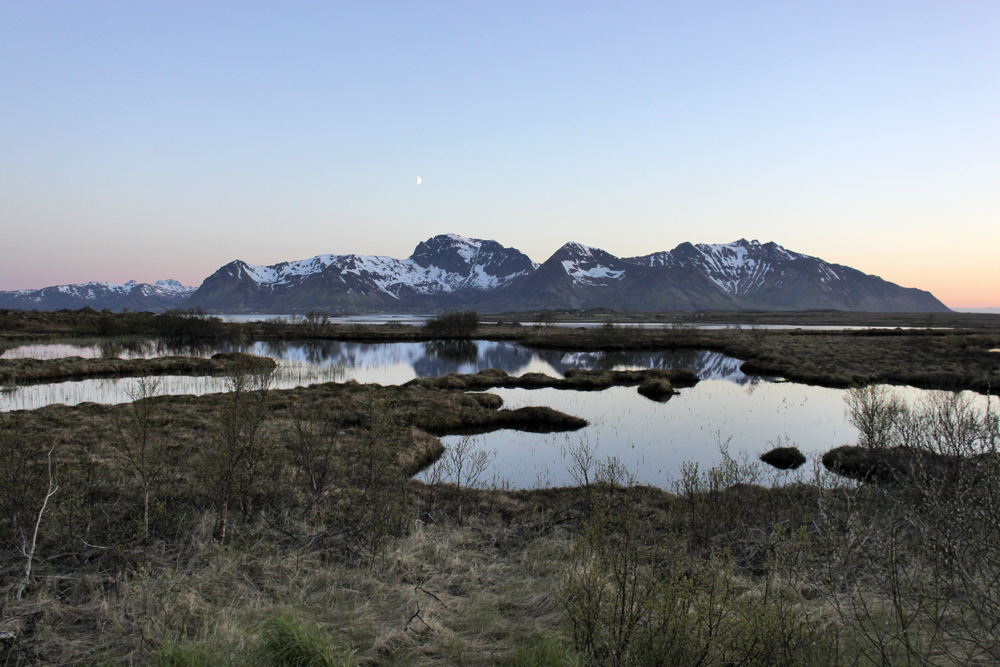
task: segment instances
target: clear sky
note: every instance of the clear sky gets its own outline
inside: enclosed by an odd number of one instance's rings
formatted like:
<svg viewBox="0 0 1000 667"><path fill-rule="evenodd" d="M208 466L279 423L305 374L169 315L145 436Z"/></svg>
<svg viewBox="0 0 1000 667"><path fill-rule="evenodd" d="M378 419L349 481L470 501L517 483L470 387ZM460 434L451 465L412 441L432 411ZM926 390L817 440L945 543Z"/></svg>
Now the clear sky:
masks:
<svg viewBox="0 0 1000 667"><path fill-rule="evenodd" d="M496 240L542 261L566 241L578 241L624 257L670 249L683 241L718 243L744 238L768 241L932 292L952 307L1000 305L1000 2L844 2L623 2L234 2L60 2L1 0L0 5L0 289L34 288L71 282L176 279L194 285L233 258L264 265L328 252L408 256L418 242L442 232Z"/></svg>

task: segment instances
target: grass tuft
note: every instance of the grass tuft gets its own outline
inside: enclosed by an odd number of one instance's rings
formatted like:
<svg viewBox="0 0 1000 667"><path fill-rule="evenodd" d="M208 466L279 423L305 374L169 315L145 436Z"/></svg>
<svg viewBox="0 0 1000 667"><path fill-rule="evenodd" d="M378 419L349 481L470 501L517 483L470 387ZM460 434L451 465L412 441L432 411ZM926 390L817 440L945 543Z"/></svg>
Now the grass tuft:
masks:
<svg viewBox="0 0 1000 667"><path fill-rule="evenodd" d="M214 667L226 664L226 660L215 653L205 645L199 644L170 644L160 649L156 654L154 664L158 667Z"/></svg>
<svg viewBox="0 0 1000 667"><path fill-rule="evenodd" d="M338 645L315 623L288 612L279 612L265 621L261 635L261 644L259 650L259 664L268 667L356 667L357 663L353 652Z"/></svg>

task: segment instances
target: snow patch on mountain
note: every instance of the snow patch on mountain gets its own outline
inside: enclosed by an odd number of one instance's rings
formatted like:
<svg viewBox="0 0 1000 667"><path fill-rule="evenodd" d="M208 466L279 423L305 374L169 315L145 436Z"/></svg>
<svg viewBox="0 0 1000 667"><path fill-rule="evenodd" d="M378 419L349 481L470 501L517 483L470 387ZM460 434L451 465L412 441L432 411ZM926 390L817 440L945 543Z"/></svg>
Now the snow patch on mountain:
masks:
<svg viewBox="0 0 1000 667"><path fill-rule="evenodd" d="M482 246L482 241L475 239L470 239L454 233L445 234L445 236L455 242L454 247L462 258L471 264L475 264L480 250Z"/></svg>
<svg viewBox="0 0 1000 667"><path fill-rule="evenodd" d="M60 285L34 290L19 290L8 293L28 298L34 301L39 302L46 297L48 292L54 291L63 294L87 300L94 300L115 294L125 296L137 288L143 295L178 296L188 296L198 288L182 285L176 280L158 281L154 284L138 283L133 280L122 284L111 283L103 281L94 281L78 284Z"/></svg>
<svg viewBox="0 0 1000 667"><path fill-rule="evenodd" d="M349 275L364 283L350 289L368 293L366 286L399 299L402 291L409 290L422 295L450 293L465 289L480 290L494 289L517 277L530 273L538 266L521 255L523 263L529 264L531 268L518 271L498 272L496 262L502 262L511 251L494 242L467 238L454 233L435 237L420 245L412 258L400 259L385 256L345 255L319 255L309 259L264 266L238 262L237 279L243 274L262 288L272 290L280 286L294 286L315 275L325 273L344 282ZM438 261L448 267L439 266Z"/></svg>
<svg viewBox="0 0 1000 667"><path fill-rule="evenodd" d="M817 262L816 270L820 275L820 281L824 283L843 279L834 267L817 258L790 251L774 243L762 244L756 240L741 239L732 243L720 244L682 244L672 251L660 252L642 257L631 258L626 261L647 266L686 267L698 269L717 285L728 293L737 296L753 294L764 286L776 273L779 277L785 274L783 269L777 268L779 264L807 260Z"/></svg>
<svg viewBox="0 0 1000 667"><path fill-rule="evenodd" d="M587 284L593 284L595 280L604 279L619 279L624 273L624 271L616 271L599 264L590 268L583 268L578 264L571 260L563 260L561 263L566 273L572 277L575 281Z"/></svg>

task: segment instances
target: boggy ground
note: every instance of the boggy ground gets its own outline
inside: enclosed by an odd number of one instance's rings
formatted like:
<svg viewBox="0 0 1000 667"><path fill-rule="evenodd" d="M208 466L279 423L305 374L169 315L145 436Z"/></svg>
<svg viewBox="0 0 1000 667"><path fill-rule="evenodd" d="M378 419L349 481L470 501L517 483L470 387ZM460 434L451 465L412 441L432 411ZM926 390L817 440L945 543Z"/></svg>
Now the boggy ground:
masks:
<svg viewBox="0 0 1000 667"><path fill-rule="evenodd" d="M390 487L392 503L379 504L365 515L372 529L349 532L344 524L362 510L332 496L311 516L300 479L286 477L281 493L260 504L254 515L235 518L224 541L215 530L216 515L193 490L165 484L156 489L173 519L159 518L147 539L137 532L138 499L123 481L116 496L92 499L91 517L110 510L125 527L113 537L94 524L74 535L67 519L87 512L62 507L48 518L31 585L20 602L6 595L0 629L13 637L0 652L8 665L278 665L311 664L276 658L274 622L300 632L279 634L284 655L327 655L322 665L509 666L698 665L936 665L993 664L988 629L974 624L970 643L962 639L970 621L946 599L934 601L949 636L924 620L886 617L893 590L881 539L887 529L902 545L909 537L889 520L899 505L878 490L841 486L822 476L768 488L758 468L728 462L713 470L685 475L672 492L633 485L612 470L589 469L600 480L572 488L513 492L402 480ZM909 578L925 552L907 545L905 568ZM19 579L18 559L8 559L3 582ZM922 637L936 637L938 642L923 649ZM378 529L390 513L388 530Z"/></svg>
<svg viewBox="0 0 1000 667"><path fill-rule="evenodd" d="M379 435L391 441L399 459L412 462L401 466L407 474L413 474L438 457L443 448L434 436L483 433L506 428L538 432L571 431L587 426L585 420L546 407L534 406L514 410L502 409L502 399L494 394L429 389L418 386L386 387L349 382L314 385L307 388L268 391L265 426L261 437L277 442L287 437L294 429L296 419L329 419L338 422L348 438L351 427L366 428L371 417L368 413L377 408L389 426ZM7 418L16 424L19 435L29 447L40 448L49 443L57 443L53 454L58 462L69 446L77 452L104 461L115 454L107 447L115 427L113 416L122 412L121 407L84 403L76 406L57 405L13 413ZM171 466L178 466L209 446L220 412L228 408L226 393L202 395L162 396L149 399L153 416L150 428L156 429L170 455Z"/></svg>
<svg viewBox="0 0 1000 667"><path fill-rule="evenodd" d="M209 359L181 356L171 356L148 359L124 359L114 358L86 359L77 356L43 360L27 358L17 359L0 359L0 383L21 385L58 382L88 378L115 378L172 375L226 375L241 367L270 371L276 367L276 362L269 358L237 353L219 353Z"/></svg>
<svg viewBox="0 0 1000 667"><path fill-rule="evenodd" d="M922 665L995 664L998 654L992 624L1000 593L993 578L1000 542L997 471L981 470L959 494L935 485L902 487L841 484L818 469L811 476L767 475L758 464L728 458L709 471L687 466L670 490L636 486L615 460L598 461L583 443L568 452L577 488L520 491L486 488L475 474L479 453L456 445L429 472L427 485L409 477L442 454L437 435L507 428L572 429L585 422L550 410L507 411L497 395L463 392L520 380L492 372L395 388L334 383L283 391L260 391L252 373L234 377L230 394L160 397L121 406L55 406L1 416L0 436L0 665L298 665L288 655L324 657L313 664L368 665ZM151 484L144 488L133 456L146 441ZM629 383L657 375L648 373L628 374ZM943 567L941 552L961 567Z"/></svg>
<svg viewBox="0 0 1000 667"><path fill-rule="evenodd" d="M417 378L406 383L405 387L438 388L471 391L480 391L493 388L523 388L528 389L549 388L582 391L600 391L616 386L656 386L665 396L676 393L672 387L692 387L699 381L697 374L685 369L677 370L648 369L635 371L589 370L572 369L567 371L564 378L556 378L540 373L526 373L519 376L512 376L500 369L487 369L474 374L461 374L455 373L433 378Z"/></svg>
<svg viewBox="0 0 1000 667"><path fill-rule="evenodd" d="M595 329L501 325L482 325L471 335L479 339L516 342L539 349L586 351L651 351L677 349L710 349L742 359L746 373L779 376L805 383L841 387L870 382L905 384L923 388L993 392L1000 383L1000 316L956 314L925 315L846 313L766 314L738 314L710 313L703 318L751 319L750 328L697 329L669 323L654 329L630 327L627 323L611 322ZM44 337L72 333L112 337L120 335L173 336L172 340L190 341L226 339L244 343L259 340L338 340L375 343L438 340L442 335L414 325L350 325L266 322L235 324L195 316L97 313L90 311L44 313L8 311L6 328L0 327L0 344L12 345ZM888 322L961 327L952 329L882 329L835 331L771 330L757 328L752 318L793 322L800 315L815 323L848 321L853 324Z"/></svg>

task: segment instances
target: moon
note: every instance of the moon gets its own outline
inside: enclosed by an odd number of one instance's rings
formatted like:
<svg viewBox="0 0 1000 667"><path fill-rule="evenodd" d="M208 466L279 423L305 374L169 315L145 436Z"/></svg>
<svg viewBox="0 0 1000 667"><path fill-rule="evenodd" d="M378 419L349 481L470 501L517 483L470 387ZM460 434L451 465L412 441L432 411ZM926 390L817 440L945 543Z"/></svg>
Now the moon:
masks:
<svg viewBox="0 0 1000 667"><path fill-rule="evenodd" d="M419 185L422 183L422 178L419 176L417 176L416 180L416 184Z"/></svg>

